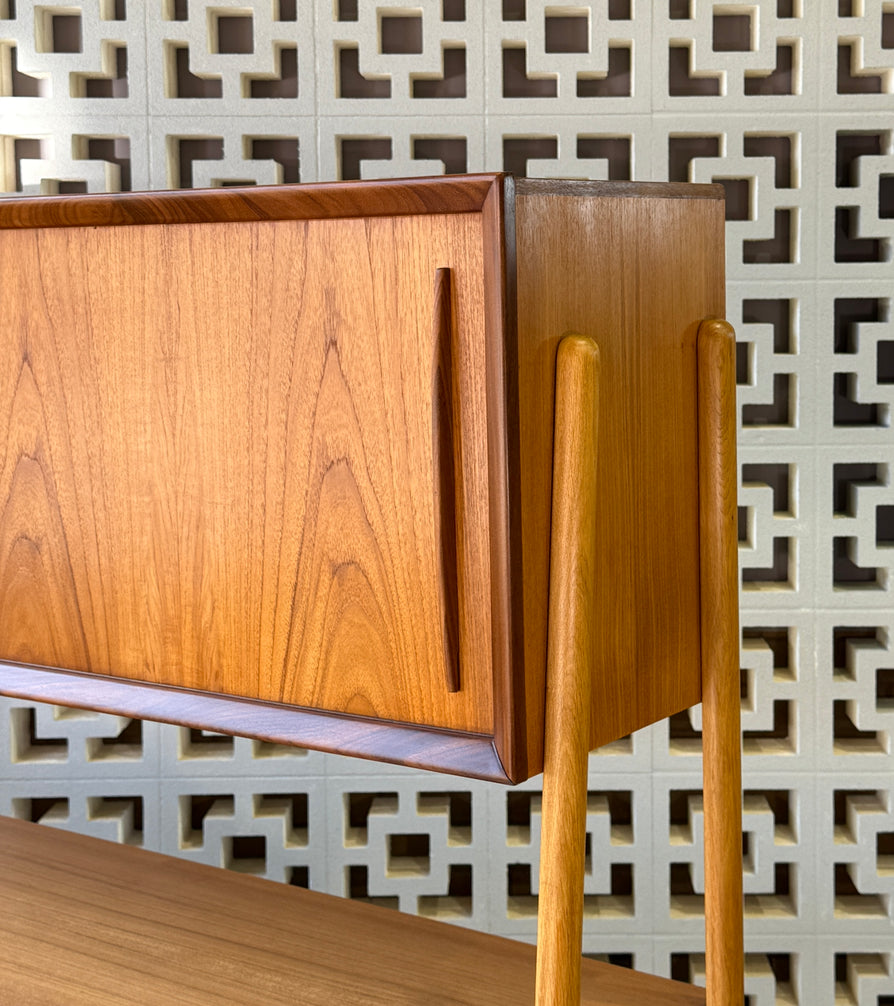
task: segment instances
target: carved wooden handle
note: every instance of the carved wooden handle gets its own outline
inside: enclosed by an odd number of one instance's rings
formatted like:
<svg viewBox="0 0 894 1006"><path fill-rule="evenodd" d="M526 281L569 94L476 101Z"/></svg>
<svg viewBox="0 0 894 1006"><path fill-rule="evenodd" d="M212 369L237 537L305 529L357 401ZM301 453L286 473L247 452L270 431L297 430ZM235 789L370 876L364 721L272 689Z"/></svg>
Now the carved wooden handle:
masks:
<svg viewBox="0 0 894 1006"><path fill-rule="evenodd" d="M453 693L460 690L459 645L459 592L457 504L461 491L461 466L459 409L453 357L453 331L451 301L451 271L441 267L435 272L433 317L433 403L432 420L436 535L438 543L440 592L447 690Z"/></svg>

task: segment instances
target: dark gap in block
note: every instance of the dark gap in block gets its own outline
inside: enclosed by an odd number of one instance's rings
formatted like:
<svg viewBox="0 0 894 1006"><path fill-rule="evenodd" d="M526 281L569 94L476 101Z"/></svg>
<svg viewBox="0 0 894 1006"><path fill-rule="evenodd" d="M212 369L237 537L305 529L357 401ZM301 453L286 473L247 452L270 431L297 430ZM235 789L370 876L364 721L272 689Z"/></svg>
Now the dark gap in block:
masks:
<svg viewBox="0 0 894 1006"><path fill-rule="evenodd" d="M343 138L340 142L340 180L356 180L361 178L361 160L390 160L392 156L392 142L390 138Z"/></svg>
<svg viewBox="0 0 894 1006"><path fill-rule="evenodd" d="M894 49L894 11L882 11L881 44L882 48L890 49Z"/></svg>
<svg viewBox="0 0 894 1006"><path fill-rule="evenodd" d="M850 672L852 665L854 645L870 643L877 647L881 645L878 627L845 626L843 627L833 627L833 670L837 672Z"/></svg>
<svg viewBox="0 0 894 1006"><path fill-rule="evenodd" d="M540 78L531 78L527 77L526 52L525 48L511 48L507 47L502 50L502 70L503 96L509 98L537 98L554 97L558 94L556 77Z"/></svg>
<svg viewBox="0 0 894 1006"><path fill-rule="evenodd" d="M887 219L894 218L894 175L881 175L879 181L879 205L878 214L880 219Z"/></svg>
<svg viewBox="0 0 894 1006"><path fill-rule="evenodd" d="M877 708L882 705L890 708L894 700L894 668L876 668L876 696Z"/></svg>
<svg viewBox="0 0 894 1006"><path fill-rule="evenodd" d="M28 801L29 809L28 820L34 823L38 823L48 814L52 812L54 816L69 816L69 798L61 797L32 798Z"/></svg>
<svg viewBox="0 0 894 1006"><path fill-rule="evenodd" d="M610 46L608 53L608 70L605 77L588 76L584 74L577 74L577 97L605 97L603 98L630 96L632 92L632 64L630 48L625 46Z"/></svg>
<svg viewBox="0 0 894 1006"><path fill-rule="evenodd" d="M416 138L413 142L413 158L420 160L441 160L444 164L445 174L462 174L467 172L467 140L463 137L434 137L430 138Z"/></svg>
<svg viewBox="0 0 894 1006"><path fill-rule="evenodd" d="M852 487L862 485L882 485L878 464L871 463L857 463L838 463L833 465L833 497L832 502L834 514L852 517L856 516L856 495Z"/></svg>
<svg viewBox="0 0 894 1006"><path fill-rule="evenodd" d="M634 965L632 953L618 952L612 952L607 954L587 953L582 954L583 958L605 961L613 966L633 969Z"/></svg>
<svg viewBox="0 0 894 1006"><path fill-rule="evenodd" d="M374 804L378 802L392 806L396 809L398 805L398 793L352 792L345 795L348 823L348 827L352 829L358 829L365 834L369 817Z"/></svg>
<svg viewBox="0 0 894 1006"><path fill-rule="evenodd" d="M878 832L876 838L876 854L878 858L894 856L894 832Z"/></svg>
<svg viewBox="0 0 894 1006"><path fill-rule="evenodd" d="M876 546L882 546L894 544L894 505L880 505L876 507Z"/></svg>
<svg viewBox="0 0 894 1006"><path fill-rule="evenodd" d="M795 68L794 46L790 44L778 43L776 49L776 64L773 70L768 73L747 73L744 79L744 93L749 96L760 95L793 95L795 91Z"/></svg>
<svg viewBox="0 0 894 1006"><path fill-rule="evenodd" d="M358 19L358 0L338 0L337 7L337 17L338 21L352 21L356 22Z"/></svg>
<svg viewBox="0 0 894 1006"><path fill-rule="evenodd" d="M6 58L8 62L10 85L10 97L44 97L48 96L44 91L50 83L42 78L32 76L19 71L17 65L17 50L15 45L10 45L7 49Z"/></svg>
<svg viewBox="0 0 894 1006"><path fill-rule="evenodd" d="M631 141L629 137L593 136L579 136L577 140L577 159L599 159L608 161L608 172L609 180L630 180L632 171L631 160Z"/></svg>
<svg viewBox="0 0 894 1006"><path fill-rule="evenodd" d="M748 518L750 508L739 506L737 509L737 541L742 544L748 543Z"/></svg>
<svg viewBox="0 0 894 1006"><path fill-rule="evenodd" d="M742 324L768 324L773 326L773 352L777 354L789 354L793 352L792 329L793 301L787 298L776 299L745 299L742 303Z"/></svg>
<svg viewBox="0 0 894 1006"><path fill-rule="evenodd" d="M57 182L56 191L59 194L84 194L88 192L87 181L69 180Z"/></svg>
<svg viewBox="0 0 894 1006"><path fill-rule="evenodd" d="M189 68L189 55L188 46L175 47L176 84L174 97L179 98L222 98L222 80L218 78L206 78L192 74Z"/></svg>
<svg viewBox="0 0 894 1006"><path fill-rule="evenodd" d="M418 54L423 52L422 18L418 16L381 16L380 21L380 53L385 54Z"/></svg>
<svg viewBox="0 0 894 1006"><path fill-rule="evenodd" d="M894 383L894 341L888 340L880 340L877 344L877 381L881 384L890 384Z"/></svg>
<svg viewBox="0 0 894 1006"><path fill-rule="evenodd" d="M246 54L254 52L253 28L253 20L252 16L218 14L216 18L217 46L217 52L223 54Z"/></svg>
<svg viewBox="0 0 894 1006"><path fill-rule="evenodd" d="M442 20L445 22L461 22L466 20L466 13L465 0L442 0Z"/></svg>
<svg viewBox="0 0 894 1006"><path fill-rule="evenodd" d="M297 0L278 0L276 15L276 20L283 22L293 22L297 21Z"/></svg>
<svg viewBox="0 0 894 1006"><path fill-rule="evenodd" d="M87 155L89 160L101 160L116 164L119 169L120 191L131 191L131 168L130 145L129 139L125 137L88 137L87 142Z"/></svg>
<svg viewBox="0 0 894 1006"><path fill-rule="evenodd" d="M751 374L750 365L751 349L752 343L741 341L736 341L736 381L737 385L747 385L751 383Z"/></svg>
<svg viewBox="0 0 894 1006"><path fill-rule="evenodd" d="M788 135L765 135L745 134L743 146L745 157L772 157L775 163L774 184L777 188L792 188L794 184L794 166L792 158L792 138Z"/></svg>
<svg viewBox="0 0 894 1006"><path fill-rule="evenodd" d="M691 824L692 801L702 795L701 790L670 790L668 803L669 823L673 826L685 827Z"/></svg>
<svg viewBox="0 0 894 1006"><path fill-rule="evenodd" d="M788 426L792 424L794 403L791 396L792 375L785 373L778 373L773 375L773 400L769 403L763 403L743 404L742 409L742 420L743 426Z"/></svg>
<svg viewBox="0 0 894 1006"><path fill-rule="evenodd" d="M700 740L701 736L700 732L695 730L687 710L684 710L672 715L668 718L668 735L670 740L675 741L691 741Z"/></svg>
<svg viewBox="0 0 894 1006"><path fill-rule="evenodd" d="M699 158L715 158L719 156L720 148L720 137L715 135L683 135L669 137L668 146L668 179L673 182L690 182L690 165L693 160Z"/></svg>
<svg viewBox="0 0 894 1006"><path fill-rule="evenodd" d="M531 820L531 793L525 791L511 792L506 793L507 798L506 803L507 825L511 827L530 828Z"/></svg>
<svg viewBox="0 0 894 1006"><path fill-rule="evenodd" d="M84 82L85 92L85 97L92 98L120 98L127 97L129 92L128 83L128 69L127 50L125 46L118 46L115 50L115 59L116 65L114 78L103 78L87 77Z"/></svg>
<svg viewBox="0 0 894 1006"><path fill-rule="evenodd" d="M692 882L691 867L689 863L670 863L669 892L672 898L676 897L691 898L695 896L695 890Z"/></svg>
<svg viewBox="0 0 894 1006"><path fill-rule="evenodd" d="M51 14L52 51L58 53L73 53L82 51L82 26L80 13L65 14Z"/></svg>
<svg viewBox="0 0 894 1006"><path fill-rule="evenodd" d="M877 740L877 735L875 731L864 731L859 729L848 714L846 700L834 700L833 705L833 735L836 740L854 741L859 740Z"/></svg>
<svg viewBox="0 0 894 1006"><path fill-rule="evenodd" d="M192 165L195 160L222 160L224 155L223 138L181 138L178 145L179 151L179 174L178 185L182 188L191 188L193 183L193 174Z"/></svg>
<svg viewBox="0 0 894 1006"><path fill-rule="evenodd" d="M530 864L507 864L507 893L510 898L521 897L528 897L532 896L531 877L531 869Z"/></svg>
<svg viewBox="0 0 894 1006"><path fill-rule="evenodd" d="M722 185L725 191L725 217L727 221L746 220L751 219L751 178L742 179L714 178L713 181L718 182Z"/></svg>
<svg viewBox="0 0 894 1006"><path fill-rule="evenodd" d="M790 514L790 468L788 464L776 463L754 463L742 465L742 482L765 484L771 488L773 496L773 514Z"/></svg>
<svg viewBox="0 0 894 1006"><path fill-rule="evenodd" d="M773 540L773 563L771 567L764 568L754 567L746 567L742 569L742 583L791 583L790 569L789 538L777 537Z"/></svg>
<svg viewBox="0 0 894 1006"><path fill-rule="evenodd" d="M278 137L276 138L257 138L251 140L251 158L258 160L273 160L280 166L282 174L281 182L289 184L300 182L299 157L299 146L297 137Z"/></svg>
<svg viewBox="0 0 894 1006"><path fill-rule="evenodd" d="M690 0L669 0L668 7L670 20L685 20L690 19L691 15L690 8Z"/></svg>
<svg viewBox="0 0 894 1006"><path fill-rule="evenodd" d="M112 7L112 14L109 20L122 21L126 20L126 0L114 0Z"/></svg>
<svg viewBox="0 0 894 1006"><path fill-rule="evenodd" d="M632 897L634 892L633 873L632 865L628 863L612 863L610 867L610 891L612 895L616 897Z"/></svg>
<svg viewBox="0 0 894 1006"><path fill-rule="evenodd" d="M204 795L193 795L186 798L188 809L188 819L189 830L195 832L202 832L204 819L216 804L220 805L219 809L231 812L234 805L234 800L232 795L223 796L202 794Z"/></svg>
<svg viewBox="0 0 894 1006"><path fill-rule="evenodd" d="M771 740L788 740L790 735L790 701L782 699L773 701L773 726L765 730L757 730L749 729L743 730L743 737L750 741Z"/></svg>
<svg viewBox="0 0 894 1006"><path fill-rule="evenodd" d="M434 79L417 76L412 77L413 98L461 98L466 96L466 48L444 48L442 53L443 77Z"/></svg>
<svg viewBox="0 0 894 1006"><path fill-rule="evenodd" d="M631 20L631 0L608 0L608 16L609 20Z"/></svg>
<svg viewBox="0 0 894 1006"><path fill-rule="evenodd" d="M854 16L853 5L854 0L838 0L838 17L850 17Z"/></svg>
<svg viewBox="0 0 894 1006"><path fill-rule="evenodd" d="M142 796L106 796L90 799L97 805L113 806L117 804L130 804L132 830L138 836L142 835L144 828L144 806Z"/></svg>
<svg viewBox="0 0 894 1006"><path fill-rule="evenodd" d="M347 868L347 896L352 899L362 901L395 910L400 906L398 897L370 896L368 888L368 871L366 866L360 865L355 865Z"/></svg>
<svg viewBox="0 0 894 1006"><path fill-rule="evenodd" d="M839 44L838 49L837 80L837 93L842 94L861 94L882 93L882 79L880 75L874 74L852 74L851 68L854 51L852 44Z"/></svg>
<svg viewBox="0 0 894 1006"><path fill-rule="evenodd" d="M669 50L668 90L669 96L720 96L720 75L698 76L690 76L690 68L691 50L689 45L672 45Z"/></svg>
<svg viewBox="0 0 894 1006"><path fill-rule="evenodd" d="M610 817L612 826L631 826L633 821L632 800L632 795L630 791L622 790L611 790L601 792L608 804Z"/></svg>
<svg viewBox="0 0 894 1006"><path fill-rule="evenodd" d="M688 954L682 953L672 953L670 963L670 977L674 980L689 983L691 983L692 973L691 963Z"/></svg>
<svg viewBox="0 0 894 1006"><path fill-rule="evenodd" d="M720 14L714 13L713 20L712 47L714 51L740 52L753 50L752 39L752 23L750 14Z"/></svg>
<svg viewBox="0 0 894 1006"><path fill-rule="evenodd" d="M522 21L526 20L526 5L525 0L502 0L502 21Z"/></svg>
<svg viewBox="0 0 894 1006"><path fill-rule="evenodd" d="M276 54L278 65L278 78L273 79L263 78L249 78L249 92L251 98L293 99L298 97L298 70L297 47L284 46L277 49Z"/></svg>
<svg viewBox="0 0 894 1006"><path fill-rule="evenodd" d="M742 629L743 639L759 639L767 645L772 654L774 671L781 670L790 670L792 663L792 649L789 631L788 627L764 626L750 626Z"/></svg>
<svg viewBox="0 0 894 1006"><path fill-rule="evenodd" d="M779 897L790 897L792 892L791 875L792 871L790 863L776 863L774 867L774 894Z"/></svg>
<svg viewBox="0 0 894 1006"><path fill-rule="evenodd" d="M304 793L286 792L288 793L265 793L258 800L258 806L260 810L275 810L280 813L285 804L289 826L294 831L305 831L308 827L309 820L308 803L308 795Z"/></svg>
<svg viewBox="0 0 894 1006"><path fill-rule="evenodd" d="M101 748L108 748L119 747L123 745L137 747L142 746L142 723L139 719L133 718L128 721L119 733L114 737L101 737L95 739Z"/></svg>
<svg viewBox="0 0 894 1006"><path fill-rule="evenodd" d="M780 42L776 47L776 65L767 73L746 73L745 78L745 86L744 90L746 95L794 95L794 46Z"/></svg>
<svg viewBox="0 0 894 1006"><path fill-rule="evenodd" d="M391 83L389 78L367 78L362 76L359 71L359 53L356 47L342 47L338 52L339 74L339 97L346 98L360 98L364 99L387 98L391 97Z"/></svg>
<svg viewBox="0 0 894 1006"><path fill-rule="evenodd" d="M856 376L850 373L834 373L833 378L833 422L835 426L882 426L882 415L878 403L867 403L859 402L856 397Z"/></svg>
<svg viewBox="0 0 894 1006"><path fill-rule="evenodd" d="M470 864L450 864L448 868L448 897L460 899L472 899L472 868Z"/></svg>
<svg viewBox="0 0 894 1006"><path fill-rule="evenodd" d="M556 159L558 151L558 142L556 137L504 137L503 144L503 170L519 177L527 177L527 163L529 159Z"/></svg>
<svg viewBox="0 0 894 1006"><path fill-rule="evenodd" d="M775 209L774 214L774 235L771 239L743 241L743 262L747 264L772 264L791 263L793 259L793 230L792 211L788 209Z"/></svg>
<svg viewBox="0 0 894 1006"><path fill-rule="evenodd" d="M168 0L167 6L168 10L167 19L177 21L186 21L189 19L188 4L188 0Z"/></svg>
<svg viewBox="0 0 894 1006"><path fill-rule="evenodd" d="M796 16L794 0L777 0L777 18L782 19L793 18Z"/></svg>
<svg viewBox="0 0 894 1006"><path fill-rule="evenodd" d="M840 586L866 585L870 584L877 585L879 581L879 571L877 567L860 567L855 563L850 554L854 539L845 537L833 537L833 585Z"/></svg>
<svg viewBox="0 0 894 1006"><path fill-rule="evenodd" d="M37 723L36 710L32 707L27 709L27 731L28 735L27 746L31 748L54 749L61 756L67 757L68 751L68 740L64 738L48 737L40 737L37 732Z"/></svg>
<svg viewBox="0 0 894 1006"><path fill-rule="evenodd" d="M834 353L857 353L859 326L862 323L873 323L882 320L880 298L835 298L834 303Z"/></svg>
<svg viewBox="0 0 894 1006"><path fill-rule="evenodd" d="M883 134L879 132L860 133L840 130L836 135L836 187L856 187L859 183L859 158L865 156L878 156L882 154L883 142Z"/></svg>
<svg viewBox="0 0 894 1006"><path fill-rule="evenodd" d="M859 236L859 221L860 213L858 207L837 206L835 210L835 227L834 260L840 263L875 262L885 261L885 244L881 239Z"/></svg>
<svg viewBox="0 0 894 1006"><path fill-rule="evenodd" d="M589 53L589 18L585 16L545 16L545 53Z"/></svg>
<svg viewBox="0 0 894 1006"><path fill-rule="evenodd" d="M388 855L390 860L424 860L427 865L430 858L430 837L427 833L389 834L388 839Z"/></svg>
<svg viewBox="0 0 894 1006"><path fill-rule="evenodd" d="M306 889L310 888L309 868L306 866L293 866L289 869L288 882L289 886L294 886Z"/></svg>

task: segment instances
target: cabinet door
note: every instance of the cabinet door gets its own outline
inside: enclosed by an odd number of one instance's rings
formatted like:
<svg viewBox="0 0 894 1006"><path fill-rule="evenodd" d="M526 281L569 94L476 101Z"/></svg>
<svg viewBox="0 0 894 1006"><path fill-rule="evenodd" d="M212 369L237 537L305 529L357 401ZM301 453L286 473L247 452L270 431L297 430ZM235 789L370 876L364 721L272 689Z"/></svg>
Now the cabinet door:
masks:
<svg viewBox="0 0 894 1006"><path fill-rule="evenodd" d="M383 719L482 733L494 732L489 518L483 224L476 212L431 215L4 231L0 243L2 299L0 399L5 451L0 472L0 658ZM433 333L435 275L450 269L454 400L459 403L448 438L436 438L434 405L440 354ZM444 582L458 592L460 689L448 692L444 631ZM441 498L444 445L456 444L456 556L444 544Z"/></svg>

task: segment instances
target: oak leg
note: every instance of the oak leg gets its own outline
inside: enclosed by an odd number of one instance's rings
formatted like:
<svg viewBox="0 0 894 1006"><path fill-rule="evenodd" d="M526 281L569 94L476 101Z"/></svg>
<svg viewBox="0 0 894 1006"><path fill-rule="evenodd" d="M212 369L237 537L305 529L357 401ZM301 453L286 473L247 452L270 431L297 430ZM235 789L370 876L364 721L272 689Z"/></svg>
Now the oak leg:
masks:
<svg viewBox="0 0 894 1006"><path fill-rule="evenodd" d="M744 997L740 723L735 434L735 338L731 327L721 320L702 323L698 336L699 448L701 587L701 629L705 842L705 888L707 999L709 1006L741 1006Z"/></svg>
<svg viewBox="0 0 894 1006"><path fill-rule="evenodd" d="M547 680L539 896L536 996L537 1006L579 1006L580 978L591 681L593 671L596 504L596 451L597 447L599 352L591 338L566 336L559 345L557 361L550 565Z"/></svg>

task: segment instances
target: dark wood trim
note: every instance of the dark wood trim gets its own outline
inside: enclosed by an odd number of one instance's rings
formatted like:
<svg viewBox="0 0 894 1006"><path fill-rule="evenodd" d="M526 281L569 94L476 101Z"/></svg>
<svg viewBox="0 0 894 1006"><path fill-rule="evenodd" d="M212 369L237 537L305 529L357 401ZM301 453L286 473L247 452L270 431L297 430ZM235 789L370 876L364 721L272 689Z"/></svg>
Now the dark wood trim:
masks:
<svg viewBox="0 0 894 1006"><path fill-rule="evenodd" d="M366 719L214 693L207 693L127 679L13 663L0 663L0 695L170 723L384 762L499 782L510 782L490 736L423 727L389 721Z"/></svg>
<svg viewBox="0 0 894 1006"><path fill-rule="evenodd" d="M602 196L615 198L634 197L696 199L725 199L725 190L721 184L654 182L622 181L601 181L566 179L541 179L519 178L515 180L516 195Z"/></svg>
<svg viewBox="0 0 894 1006"><path fill-rule="evenodd" d="M434 465L434 507L438 556L440 593L447 692L458 692L461 687L460 662L460 598L458 537L460 530L457 519L457 507L462 505L462 457L459 391L455 360L451 269L437 268L434 283L433 338L434 354L432 401L432 449Z"/></svg>
<svg viewBox="0 0 894 1006"><path fill-rule="evenodd" d="M520 627L521 582L511 564L519 550L513 550L511 541L513 510L510 492L513 483L510 466L518 463L517 452L512 450L518 427L514 262L514 190L511 175L495 182L484 208L486 319L486 386L488 421L488 452L492 630L491 634L494 675L495 745L508 776L514 783L529 777L525 724L525 688Z"/></svg>
<svg viewBox="0 0 894 1006"><path fill-rule="evenodd" d="M103 226L261 221L475 212L481 211L495 181L501 177L498 173L426 178L268 186L250 186L215 189L14 198L0 200L0 229L83 226Z"/></svg>

